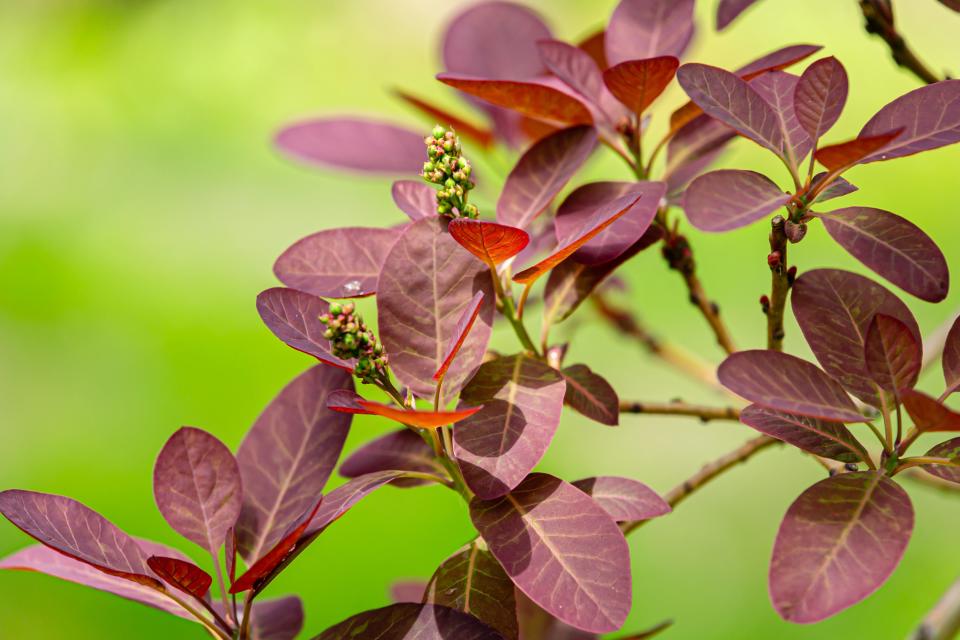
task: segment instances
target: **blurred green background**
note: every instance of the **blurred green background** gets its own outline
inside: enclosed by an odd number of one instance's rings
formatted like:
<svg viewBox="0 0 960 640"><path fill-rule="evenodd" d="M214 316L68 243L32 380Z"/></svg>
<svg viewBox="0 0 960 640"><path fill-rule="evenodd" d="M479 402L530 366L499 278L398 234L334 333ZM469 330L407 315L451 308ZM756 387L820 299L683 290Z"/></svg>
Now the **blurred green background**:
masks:
<svg viewBox="0 0 960 640"><path fill-rule="evenodd" d="M312 231L340 225L394 224L403 218L390 202L389 181L326 173L283 160L270 146L271 133L283 122L312 114L384 114L399 122L425 124L388 94L397 85L454 105L455 98L434 80L441 27L466 2L443 0L312 2L153 0L99 2L11 0L0 6L0 485L68 494L85 502L131 533L176 544L202 562L204 557L170 531L152 504L152 461L167 437L182 423L204 427L233 447L273 395L311 361L281 344L262 326L253 306L256 293L274 284L271 262L287 245ZM644 628L670 617L677 621L667 638L902 638L960 571L955 549L960 499L913 486L918 528L902 564L891 580L869 600L816 627L793 626L778 620L767 599L766 570L779 518L799 492L822 476L821 468L791 450L773 450L735 471L631 538L636 601L627 628ZM354 612L387 604L387 586L396 578L425 577L471 535L467 513L456 495L440 487L411 491L385 490L362 503L304 554L267 595L300 592L307 607L307 638ZM854 0L765 0L721 36L712 32L713 2L698 2L701 33L688 59L732 67L786 43L817 42L842 60L851 75L851 96L844 116L828 141L852 136L876 109L919 83L892 64L882 43L865 35ZM632 476L664 492L704 463L752 435L737 424L629 416L614 430L569 414L541 468L569 479L602 473ZM150 609L40 575L0 572L0 636L7 638L201 638L201 629ZM956 203L960 146L858 169L848 176L862 189L843 203L878 205L909 217L939 240L955 273L960 271ZM694 237L703 279L744 347L760 347L765 326L756 299L768 287L764 223L732 234ZM600 324L586 311L555 333L575 337L569 362L586 361L631 400L722 400L685 381ZM652 251L633 260L623 273L631 288L629 303L660 334L716 362L721 358L701 319L686 302L678 280ZM958 71L960 18L932 0L900 2L899 24L926 61ZM546 14L558 37L575 40L605 23L614 0L540 0L529 3ZM801 269L825 266L861 269L817 228L792 254ZM766 171L783 182L783 170L750 142L738 141L723 164ZM960 302L956 293L938 307L908 299L926 331L938 326ZM618 162L603 157L580 178L628 179ZM357 419L347 450L389 428L380 421ZM0 525L0 554L27 545L27 538L5 522ZM654 127L663 128L666 108L682 101L675 88L663 101ZM795 354L809 354L792 323L786 343ZM923 384L939 392L937 370Z"/></svg>

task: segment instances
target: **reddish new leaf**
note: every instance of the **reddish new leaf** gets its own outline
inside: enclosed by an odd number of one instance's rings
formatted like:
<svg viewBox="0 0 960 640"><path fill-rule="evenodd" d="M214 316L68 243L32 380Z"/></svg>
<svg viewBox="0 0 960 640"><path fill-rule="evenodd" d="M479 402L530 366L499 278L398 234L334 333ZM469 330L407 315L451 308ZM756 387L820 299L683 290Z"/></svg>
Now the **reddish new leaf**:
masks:
<svg viewBox="0 0 960 640"><path fill-rule="evenodd" d="M909 293L929 302L939 302L945 298L949 289L949 270L944 256L934 241L913 223L891 212L870 207L850 207L819 215L831 237L862 263L878 274L889 280Z"/></svg>
<svg viewBox="0 0 960 640"><path fill-rule="evenodd" d="M604 71L602 78L606 86L614 96L636 114L640 114L660 95L673 79L679 65L679 60L671 55L637 60L627 60Z"/></svg>
<svg viewBox="0 0 960 640"><path fill-rule="evenodd" d="M357 395L350 401L344 403L344 393L336 395L336 402L328 402L328 406L331 410L346 413L364 413L381 416L401 423L410 426L421 428L435 428L446 425L450 425L466 419L480 411L483 407L464 408L456 411L435 411L401 408L367 400ZM358 411L357 406L363 410Z"/></svg>
<svg viewBox="0 0 960 640"><path fill-rule="evenodd" d="M947 336L942 357L942 362L945 381L947 390L946 396L960 389L960 316L954 322Z"/></svg>
<svg viewBox="0 0 960 640"><path fill-rule="evenodd" d="M434 456L431 449L420 435L408 429L403 429L382 436L367 443L352 453L341 465L339 469L340 475L349 478L355 478L370 473L391 470L410 471L422 473L446 473ZM427 484L428 480L410 478L395 481L394 486L409 487Z"/></svg>
<svg viewBox="0 0 960 640"><path fill-rule="evenodd" d="M325 496L321 506L304 532L300 542L301 546L307 544L334 522L341 517L360 500L382 486L393 483L404 477L405 472L396 470L385 470L359 476L336 488Z"/></svg>
<svg viewBox="0 0 960 640"><path fill-rule="evenodd" d="M374 293L384 257L396 239L397 233L394 229L378 228L346 227L322 231L303 238L287 249L274 263L274 272L278 279L289 287L315 295L336 298L350 298L366 296Z"/></svg>
<svg viewBox="0 0 960 640"><path fill-rule="evenodd" d="M883 314L876 314L870 325L865 342L865 359L867 370L881 389L894 396L898 396L901 390L912 388L917 382L922 364L922 346L915 339L909 328L897 319Z"/></svg>
<svg viewBox="0 0 960 640"><path fill-rule="evenodd" d="M606 58L605 49L605 30L602 29L593 33L582 40L578 43L578 47L587 53L594 61L601 70L605 70L610 66Z"/></svg>
<svg viewBox="0 0 960 640"><path fill-rule="evenodd" d="M93 510L70 498L56 495L20 490L0 491L0 511L10 522L30 536L48 547L77 560L84 562L108 574L156 588L160 582L152 577L146 563L147 556L135 540Z"/></svg>
<svg viewBox="0 0 960 640"><path fill-rule="evenodd" d="M707 65L691 63L681 66L676 75L680 84L694 102L706 113L734 129L739 133L778 154L782 154L784 140L777 115L765 99L743 79L725 70Z"/></svg>
<svg viewBox="0 0 960 640"><path fill-rule="evenodd" d="M639 200L622 217L599 233L574 253L573 259L584 264L598 264L608 262L617 258L637 242L650 228L665 195L666 185L661 182L642 181L638 182L598 182L585 184L573 191L564 201L558 209L554 224L559 246L564 246L573 241L599 212L607 211L610 204L618 199L630 196L640 196Z"/></svg>
<svg viewBox="0 0 960 640"><path fill-rule="evenodd" d="M914 512L908 496L896 483L878 472L856 472L836 475L817 483L805 491L789 508L778 532L770 568L770 592L774 607L785 620L798 623L812 623L831 616L862 600L882 585L897 566L908 544L914 524Z"/></svg>
<svg viewBox="0 0 960 640"><path fill-rule="evenodd" d="M566 383L566 388L564 401L575 410L585 416L602 424L613 426L617 425L619 420L619 400L615 390L606 380L592 371L587 365L577 364L564 368L560 372Z"/></svg>
<svg viewBox="0 0 960 640"><path fill-rule="evenodd" d="M954 438L934 446L925 455L928 457L945 458L960 464L960 438ZM922 465L922 467L925 471L930 474L953 483L960 484L960 466L946 465L931 465Z"/></svg>
<svg viewBox="0 0 960 640"><path fill-rule="evenodd" d="M282 341L292 348L312 356L325 364L340 368L352 373L354 368L352 364L330 354L330 343L323 335L327 327L319 322L319 317L327 312L329 306L327 302L315 296L291 289L277 287L269 289L259 294L257 298L257 310L266 326Z"/></svg>
<svg viewBox="0 0 960 640"><path fill-rule="evenodd" d="M496 500L488 501L476 497L470 504L471 519L495 557L520 590L541 607L560 620L582 630L599 633L614 631L624 623L632 602L629 551L621 531L609 514L581 490L557 478L544 474L536 473L529 476L511 492Z"/></svg>
<svg viewBox="0 0 960 640"><path fill-rule="evenodd" d="M866 368L864 353L867 333L874 316L878 313L893 317L906 325L916 340L920 341L920 330L909 309L895 296L883 287L862 276L841 270L821 269L806 272L795 282L792 292L792 309L807 342L821 366L851 393L868 404L879 407L879 399L875 384Z"/></svg>
<svg viewBox="0 0 960 640"><path fill-rule="evenodd" d="M244 487L244 500L236 530L238 550L249 565L278 543L286 531L315 503L333 470L344 444L351 421L350 416L333 412L326 407L326 396L339 390L353 392L351 375L334 368L315 366L294 379L271 402L253 425L240 445L237 456Z"/></svg>
<svg viewBox="0 0 960 640"><path fill-rule="evenodd" d="M756 90L773 109L782 135L783 145L779 153L788 163L792 167L796 169L813 147L813 141L799 121L795 109L795 95L799 78L792 74L780 71L773 71L759 76L749 82L750 87Z"/></svg>
<svg viewBox="0 0 960 640"><path fill-rule="evenodd" d="M883 149L902 134L903 129L883 132L872 136L861 136L848 141L820 148L814 154L815 159L822 165L834 173L841 173L851 167L862 162L879 149Z"/></svg>
<svg viewBox="0 0 960 640"><path fill-rule="evenodd" d="M147 561L148 567L166 583L198 599L203 599L207 594L212 583L212 576L191 562L179 559L159 556L151 556Z"/></svg>
<svg viewBox="0 0 960 640"><path fill-rule="evenodd" d="M487 221L459 218L451 221L448 227L449 232L458 243L490 266L495 266L519 253L530 243L530 237L528 233L518 228Z"/></svg>
<svg viewBox="0 0 960 640"><path fill-rule="evenodd" d="M605 42L606 57L610 65L616 65L628 60L637 60L669 55L678 58L682 57L694 33L693 13L694 0L621 0L612 14L606 31Z"/></svg>
<svg viewBox="0 0 960 640"><path fill-rule="evenodd" d="M236 460L228 448L218 439L202 430L184 426L171 436L159 454L154 469L153 482L154 494L158 508L170 526L186 538L213 554L224 544L228 530L237 522L243 500L240 471Z"/></svg>
<svg viewBox="0 0 960 640"><path fill-rule="evenodd" d="M364 612L353 616L328 629L313 640L355 640L359 638L374 638L384 640L503 640L503 636L472 616L451 608L437 605L410 603L398 603L379 609Z"/></svg>
<svg viewBox="0 0 960 640"><path fill-rule="evenodd" d="M425 155L423 136L417 132L382 122L352 118L310 120L293 124L280 131L275 138L276 145L284 152L302 161L327 166L365 172L396 174L416 174L421 170Z"/></svg>
<svg viewBox="0 0 960 640"><path fill-rule="evenodd" d="M671 506L654 491L642 483L628 478L609 476L599 476L576 481L573 485L590 496L613 518L618 522L627 522L649 520L671 512Z"/></svg>
<svg viewBox="0 0 960 640"><path fill-rule="evenodd" d="M799 123L811 138L815 142L833 126L839 118L845 104L848 92L848 78L843 65L835 58L831 56L812 63L802 74L797 84L794 98L796 116Z"/></svg>
<svg viewBox="0 0 960 640"><path fill-rule="evenodd" d="M748 170L718 170L700 176L691 182L685 191L683 207L691 224L701 230L712 232L724 232L747 225L770 214L791 200L790 194L784 193L777 185L764 175Z"/></svg>
<svg viewBox="0 0 960 640"><path fill-rule="evenodd" d="M443 365L448 347L458 336L458 322L478 291L484 292L484 299L477 319L444 377L444 401L456 395L482 360L491 332L495 300L489 270L446 232L446 220L432 218L411 223L387 255L378 285L377 306L381 339L389 355L391 369L400 381L418 396L432 399L436 390L433 376Z"/></svg>
<svg viewBox="0 0 960 640"><path fill-rule="evenodd" d="M729 355L718 369L718 378L723 385L735 393L761 406L806 416L842 422L861 422L866 420L859 412L840 384L814 365L791 355L770 350L746 350Z"/></svg>
<svg viewBox="0 0 960 640"><path fill-rule="evenodd" d="M830 180L832 182L820 193L814 201L816 203L820 203L846 195L858 191L857 187L845 179L839 176ZM811 182L811 190L819 187L820 183L828 177L828 172L820 172L814 176Z"/></svg>
<svg viewBox="0 0 960 640"><path fill-rule="evenodd" d="M496 559L486 547L482 540L477 539L444 561L436 570L423 594L425 603L446 606L472 616L500 633L505 640L517 640L519 633L518 627L514 585Z"/></svg>
<svg viewBox="0 0 960 640"><path fill-rule="evenodd" d="M925 432L935 432L960 431L960 413L954 412L939 401L921 392L914 390L905 390L900 394L903 404L918 430Z"/></svg>
<svg viewBox="0 0 960 640"><path fill-rule="evenodd" d="M424 218L434 217L438 215L437 210L436 190L422 181L402 180L392 183L391 194L395 203L410 219L415 221Z"/></svg>
<svg viewBox="0 0 960 640"><path fill-rule="evenodd" d="M470 303L464 310L457 322L454 338L446 349L441 367L436 371L433 377L434 380L441 381L449 368L474 324L479 314L484 297L483 291L477 291Z"/></svg>
<svg viewBox="0 0 960 640"><path fill-rule="evenodd" d="M494 143L494 134L490 131L479 127L455 115L403 90L394 90L395 95L428 116L433 123L441 123L445 126L452 128L460 135L470 139L484 148L488 148Z"/></svg>
<svg viewBox="0 0 960 640"><path fill-rule="evenodd" d="M542 139L525 152L507 178L497 204L497 220L502 224L520 228L525 228L546 209L560 191L590 156L596 145L597 136L594 128L581 126L564 129Z"/></svg>
<svg viewBox="0 0 960 640"><path fill-rule="evenodd" d="M869 460L868 454L862 445L843 424L766 408L756 405L751 405L742 410L740 418L741 422L765 434L818 456L838 460L845 463L859 463Z"/></svg>
<svg viewBox="0 0 960 640"><path fill-rule="evenodd" d="M461 394L461 403L468 405L483 405L483 409L462 422L453 432L454 452L469 487L482 499L493 499L502 496L518 485L543 457L559 424L563 403L565 384L559 373L545 364L525 355L519 355L498 358L483 364Z"/></svg>
<svg viewBox="0 0 960 640"><path fill-rule="evenodd" d="M887 146L864 161L871 162L906 156L952 144L960 141L960 80L944 80L909 92L885 106L866 123L858 137L868 137L903 128L903 133Z"/></svg>
<svg viewBox="0 0 960 640"><path fill-rule="evenodd" d="M645 196L632 194L610 201L595 210L584 219L582 226L568 235L566 241L550 255L539 262L515 275L512 280L521 284L530 285L602 232L630 211Z"/></svg>
<svg viewBox="0 0 960 640"><path fill-rule="evenodd" d="M589 109L580 101L569 94L549 86L531 81L494 80L449 74L439 74L436 79L448 85L496 106L512 110L523 115L556 123L574 125L583 124L588 125L593 123L593 118Z"/></svg>
<svg viewBox="0 0 960 640"><path fill-rule="evenodd" d="M716 29L719 31L724 29L738 17L744 11L757 2L757 0L720 0L717 10L716 19Z"/></svg>

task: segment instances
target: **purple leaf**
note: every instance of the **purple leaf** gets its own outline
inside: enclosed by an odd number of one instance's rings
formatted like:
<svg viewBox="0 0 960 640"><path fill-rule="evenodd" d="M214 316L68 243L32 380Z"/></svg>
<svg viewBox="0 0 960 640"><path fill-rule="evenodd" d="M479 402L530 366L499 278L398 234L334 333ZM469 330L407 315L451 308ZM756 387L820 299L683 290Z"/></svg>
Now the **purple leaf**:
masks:
<svg viewBox="0 0 960 640"><path fill-rule="evenodd" d="M792 309L807 342L821 366L856 397L873 406L879 406L879 399L875 385L866 368L864 353L867 332L875 314L881 313L897 319L908 327L916 340L920 340L919 328L909 309L897 298L881 286L866 278L846 271L819 268L805 273L795 282L792 292Z"/></svg>
<svg viewBox="0 0 960 640"><path fill-rule="evenodd" d="M854 192L859 191L857 187L843 178L838 176L832 180L830 185L826 187L814 201L816 203L820 203L847 195ZM828 172L821 172L814 176L811 183L812 188L816 188L827 176Z"/></svg>
<svg viewBox="0 0 960 640"><path fill-rule="evenodd" d="M865 359L867 370L881 389L897 398L901 390L913 388L918 379L922 364L922 347L905 324L895 318L882 314L876 314L870 325L865 342Z"/></svg>
<svg viewBox="0 0 960 640"><path fill-rule="evenodd" d="M744 80L734 74L719 68L701 64L685 64L677 71L678 81L690 97L704 112L736 130L740 134L780 155L784 147L784 140L777 115L764 98Z"/></svg>
<svg viewBox="0 0 960 640"><path fill-rule="evenodd" d="M866 420L858 411L840 384L814 365L791 355L770 350L746 350L729 355L718 369L718 378L723 385L735 393L761 406L806 416L842 422L862 422Z"/></svg>
<svg viewBox="0 0 960 640"><path fill-rule="evenodd" d="M319 322L319 317L327 312L329 306L326 301L309 294L291 289L277 287L261 292L257 298L257 310L266 326L282 341L294 349L313 356L323 363L352 373L354 367L349 363L330 354L330 343L323 335L327 327Z"/></svg>
<svg viewBox="0 0 960 640"><path fill-rule="evenodd" d="M777 185L764 175L748 170L718 170L699 176L686 188L683 207L691 224L701 230L712 232L724 232L747 225L768 215L791 200L791 195L783 192Z"/></svg>
<svg viewBox="0 0 960 640"><path fill-rule="evenodd" d="M916 428L921 432L960 431L960 413L955 412L948 408L943 403L915 390L908 389L901 392L901 399Z"/></svg>
<svg viewBox="0 0 960 640"><path fill-rule="evenodd" d="M420 580L399 580L391 584L389 591L391 600L395 603L414 603L419 604L423 602L424 598L424 593L427 587L427 582Z"/></svg>
<svg viewBox="0 0 960 640"><path fill-rule="evenodd" d="M517 640L519 632L518 627L514 584L483 542L478 538L446 560L435 571L425 592L425 603L445 606L471 615L498 632L507 640Z"/></svg>
<svg viewBox="0 0 960 640"><path fill-rule="evenodd" d="M84 562L68 556L42 545L32 545L0 560L0 569L30 571L41 573L119 596L192 621L197 621L190 613L171 600L156 588L106 573Z"/></svg>
<svg viewBox="0 0 960 640"><path fill-rule="evenodd" d="M578 364L563 368L560 372L566 383L566 388L564 401L575 410L585 416L602 424L613 426L617 425L619 420L619 399L614 389L606 380L592 371L587 365Z"/></svg>
<svg viewBox="0 0 960 640"><path fill-rule="evenodd" d="M251 640L294 640L302 629L304 618L303 604L298 596L288 596L278 599L258 601L253 604L251 616Z"/></svg>
<svg viewBox="0 0 960 640"><path fill-rule="evenodd" d="M667 151L667 166L665 170L665 179L670 186L669 190L671 194L679 190L709 166L723 150L726 145L737 136L736 132L718 120L702 113L678 129L668 142Z"/></svg>
<svg viewBox="0 0 960 640"><path fill-rule="evenodd" d="M637 60L669 55L680 59L692 38L694 31L693 15L694 0L621 0L613 12L606 31L605 43L606 57L611 66L629 60Z"/></svg>
<svg viewBox="0 0 960 640"><path fill-rule="evenodd" d="M540 460L546 451L559 424L563 403L565 384L559 373L540 361L518 353L518 355L498 358L483 364L461 394L460 402L469 405L485 405L481 411L460 423L453 433L454 451L468 486L482 499L494 499L506 494L519 484Z"/></svg>
<svg viewBox="0 0 960 640"><path fill-rule="evenodd" d="M336 298L350 298L366 296L374 293L384 257L398 236L396 230L381 228L344 227L322 231L303 238L287 249L274 263L274 272L278 279L289 287L315 295Z"/></svg>
<svg viewBox="0 0 960 640"><path fill-rule="evenodd" d="M951 394L960 388L960 317L958 317L951 328L945 341L942 362L945 381L947 389L945 396Z"/></svg>
<svg viewBox="0 0 960 640"><path fill-rule="evenodd" d="M298 376L283 389L258 418L240 445L237 455L244 486L244 500L236 531L239 551L248 564L252 564L277 543L298 518L314 505L335 466L348 432L352 417L326 409L326 396L334 390L353 390L352 376L337 369L317 365Z"/></svg>
<svg viewBox="0 0 960 640"><path fill-rule="evenodd" d="M868 207L850 207L819 215L831 237L856 258L872 270L908 292L928 302L939 302L945 298L949 289L949 273L945 258L936 243L918 227L904 218L884 210Z"/></svg>
<svg viewBox="0 0 960 640"><path fill-rule="evenodd" d="M872 162L906 156L952 144L960 141L960 80L944 80L909 92L885 106L867 122L857 137L868 137L903 128L903 133L877 153L863 161Z"/></svg>
<svg viewBox="0 0 960 640"><path fill-rule="evenodd" d="M416 174L421 170L425 157L423 136L416 132L390 124L369 120L349 118L308 120L287 126L276 135L275 143L282 151L302 161L325 166L365 172L395 174Z"/></svg>
<svg viewBox="0 0 960 640"><path fill-rule="evenodd" d="M590 156L596 145L596 133L592 127L579 126L562 130L537 142L522 156L507 178L497 204L497 220L502 224L514 227L525 228L546 209L558 193Z"/></svg>
<svg viewBox="0 0 960 640"><path fill-rule="evenodd" d="M774 607L784 619L797 623L812 623L831 616L862 600L882 585L897 566L907 546L913 529L914 513L908 496L898 485L878 472L858 472L837 475L821 481L806 490L789 508L778 532L770 568L770 592Z"/></svg>
<svg viewBox="0 0 960 640"><path fill-rule="evenodd" d="M436 605L408 603L400 603L355 615L328 629L313 640L353 640L363 637L388 640L504 640L501 635L472 616L450 608Z"/></svg>
<svg viewBox="0 0 960 640"><path fill-rule="evenodd" d="M549 613L566 623L582 630L600 633L614 631L624 623L632 602L629 551L622 533L612 518L591 498L575 487L555 477L539 473L528 476L514 491L492 502L474 498L470 505L471 519L494 555L520 590Z"/></svg>
<svg viewBox="0 0 960 640"><path fill-rule="evenodd" d="M793 168L797 168L813 147L813 141L799 121L794 107L796 90L799 78L792 74L780 71L774 71L758 76L748 84L759 93L773 109L782 135L783 146L779 153Z"/></svg>
<svg viewBox="0 0 960 640"><path fill-rule="evenodd" d="M857 463L869 460L868 454L860 443L843 424L766 408L756 405L751 405L742 410L740 421L762 433L787 443L818 456L838 460L845 463Z"/></svg>
<svg viewBox="0 0 960 640"><path fill-rule="evenodd" d="M674 78L680 61L671 55L645 59L625 61L604 71L602 78L605 85L619 101L636 114L641 114L666 88Z"/></svg>
<svg viewBox="0 0 960 640"><path fill-rule="evenodd" d="M181 591L201 600L206 596L212 583L212 577L192 562L179 559L160 556L151 556L147 561L149 568L166 583Z"/></svg>
<svg viewBox="0 0 960 640"><path fill-rule="evenodd" d="M671 506L651 489L642 483L628 478L609 476L599 476L576 481L573 485L590 496L612 517L618 522L629 522L653 519L671 512Z"/></svg>
<svg viewBox="0 0 960 640"><path fill-rule="evenodd" d="M616 259L639 240L650 227L665 194L666 186L663 182L645 182L599 182L586 184L573 191L559 207L554 224L559 245L563 246L572 242L599 212L608 211L611 204L629 196L641 198L624 215L585 244L573 254L573 259L584 264L599 264Z"/></svg>
<svg viewBox="0 0 960 640"><path fill-rule="evenodd" d="M960 464L960 438L954 438L936 445L925 454L928 457L946 458ZM933 464L921 466L925 471L930 474L953 483L960 484L960 466L942 465L936 465Z"/></svg>
<svg viewBox="0 0 960 640"><path fill-rule="evenodd" d="M495 106L512 110L527 117L559 124L576 125L593 125L593 114L583 102L569 93L540 82L528 81L498 80L450 74L439 74L436 79L452 87Z"/></svg>
<svg viewBox="0 0 960 640"><path fill-rule="evenodd" d="M48 547L77 560L84 562L108 574L156 588L160 586L159 581L153 577L146 563L147 556L135 540L97 513L73 499L61 496L21 490L0 491L0 511L10 522L30 536Z"/></svg>
<svg viewBox="0 0 960 640"><path fill-rule="evenodd" d="M467 337L479 314L484 298L484 291L477 291L469 304L464 310L457 322L455 334L445 351L442 365L433 375L434 380L442 380Z"/></svg>
<svg viewBox="0 0 960 640"><path fill-rule="evenodd" d="M391 190L392 197L398 208L414 221L424 218L437 216L437 209L436 190L422 181L402 180L393 183Z"/></svg>
<svg viewBox="0 0 960 640"><path fill-rule="evenodd" d="M548 638L552 640L599 640L599 634L590 633L576 629L562 622L545 611L518 589L516 593L517 610L521 640L535 640Z"/></svg>
<svg viewBox="0 0 960 640"><path fill-rule="evenodd" d="M766 54L742 67L736 69L735 74L746 80L756 77L763 73L782 70L805 59L823 48L818 45L790 45Z"/></svg>
<svg viewBox="0 0 960 640"><path fill-rule="evenodd" d="M409 471L423 473L444 473L443 468L436 460L431 449L421 436L409 429L392 432L369 442L351 454L341 465L339 471L341 475L347 478L355 478L369 473L392 470ZM430 482L422 479L401 479L394 482L394 486L403 487L419 486Z"/></svg>
<svg viewBox="0 0 960 640"><path fill-rule="evenodd" d="M716 21L716 29L719 31L724 29L738 17L744 11L757 2L757 0L720 0L717 10Z"/></svg>
<svg viewBox="0 0 960 640"><path fill-rule="evenodd" d="M404 477L405 471L387 470L359 476L336 488L326 495L319 509L302 536L298 547L308 542L345 514L353 506L368 494L381 487Z"/></svg>
<svg viewBox="0 0 960 640"><path fill-rule="evenodd" d="M396 242L386 258L378 286L377 305L381 339L389 355L391 368L400 382L419 396L432 398L436 389L432 376L443 365L445 350L457 336L457 323L478 290L484 292L484 300L477 320L444 377L444 399L456 395L481 362L491 333L495 299L488 270L446 232L446 221L435 218L413 222Z"/></svg>
<svg viewBox="0 0 960 640"><path fill-rule="evenodd" d="M159 454L154 469L153 480L154 494L158 508L170 526L186 538L214 555L224 543L228 531L237 521L243 499L240 472L236 460L228 448L219 440L205 431L190 427L183 427L171 436Z"/></svg>
<svg viewBox="0 0 960 640"><path fill-rule="evenodd" d="M602 73L592 58L582 49L558 40L545 40L538 43L538 48L541 59L550 72L583 97L601 107L601 97L605 90Z"/></svg>
<svg viewBox="0 0 960 640"><path fill-rule="evenodd" d="M833 126L839 118L846 102L848 91L848 78L843 66L835 57L827 57L813 63L803 72L797 85L794 98L796 118L814 143Z"/></svg>

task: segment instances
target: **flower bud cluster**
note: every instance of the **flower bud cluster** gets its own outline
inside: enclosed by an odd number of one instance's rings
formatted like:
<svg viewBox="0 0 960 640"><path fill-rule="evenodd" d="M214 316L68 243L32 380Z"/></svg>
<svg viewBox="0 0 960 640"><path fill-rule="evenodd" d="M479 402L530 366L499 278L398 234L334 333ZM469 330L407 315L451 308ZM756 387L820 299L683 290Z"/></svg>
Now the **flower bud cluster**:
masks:
<svg viewBox="0 0 960 640"><path fill-rule="evenodd" d="M437 125L425 140L429 160L424 165L422 174L425 180L440 187L437 193L437 210L439 214L456 218L460 217L477 218L479 212L475 205L467 203L468 192L476 186L470 179L472 169L468 160L462 156L461 143L453 130Z"/></svg>
<svg viewBox="0 0 960 640"><path fill-rule="evenodd" d="M359 315L355 313L355 305L351 303L342 304L334 302L329 305L328 313L318 318L327 328L323 336L331 342L331 351L333 355L344 360L356 359L357 363L354 370L355 375L364 383L372 382L386 375L387 357L381 344Z"/></svg>

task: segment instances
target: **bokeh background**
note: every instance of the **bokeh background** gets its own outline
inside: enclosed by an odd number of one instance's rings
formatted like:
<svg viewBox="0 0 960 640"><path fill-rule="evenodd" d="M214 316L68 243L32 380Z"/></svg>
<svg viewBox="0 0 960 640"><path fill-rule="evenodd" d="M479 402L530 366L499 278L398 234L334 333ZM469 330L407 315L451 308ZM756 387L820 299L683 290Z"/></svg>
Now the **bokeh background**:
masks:
<svg viewBox="0 0 960 640"><path fill-rule="evenodd" d="M382 114L401 123L428 125L389 95L390 87L405 87L452 106L457 99L434 80L442 26L466 3L458 0L229 2L178 0L57 1L14 0L0 3L0 485L73 495L135 534L177 544L203 563L204 557L171 532L153 506L151 474L153 459L170 433L183 424L204 427L233 447L273 395L311 361L279 343L259 321L254 296L274 283L270 265L282 249L309 232L335 226L393 224L403 218L390 202L389 181L333 174L288 162L271 149L270 136L284 121L315 114ZM627 628L645 628L669 617L677 621L667 638L902 638L960 571L956 548L960 499L913 486L918 528L899 571L874 597L822 624L806 628L781 622L768 603L765 574L777 525L788 504L823 471L804 456L778 448L731 473L631 539L636 600ZM387 586L396 578L424 578L471 535L466 510L456 495L439 487L412 491L384 490L359 505L303 555L268 594L302 593L307 609L306 638L354 612L387 604ZM892 64L882 43L865 35L854 0L765 0L720 36L712 32L713 1L699 1L700 36L688 58L730 68L787 43L814 42L842 60L852 77L846 114L827 140L851 137L876 109L919 83ZM620 428L605 428L568 413L541 468L569 479L602 473L632 476L663 492L707 461L752 436L742 425L624 415ZM201 638L200 628L136 604L40 575L0 572L0 636L7 638ZM843 203L878 205L909 217L939 240L955 273L960 271L960 220L956 210L960 146L857 169L848 176L862 189ZM764 223L731 234L694 237L703 280L720 303L742 347L760 347L765 325L756 300L768 286ZM613 382L625 399L721 401L718 397L678 377L584 312L556 332L574 338L569 362L585 361ZM702 320L686 302L677 277L651 251L625 268L629 304L661 335L715 362L721 358ZM960 71L960 18L932 0L898 2L900 27L928 63ZM614 0L539 0L529 3L546 14L558 37L575 40L604 24ZM862 270L817 228L792 254L801 269L831 266ZM766 171L783 181L782 167L748 141L734 143L723 164ZM941 306L908 300L926 331L937 327L960 302L955 293ZM579 178L629 179L625 169L611 158L600 158ZM357 419L347 450L389 428L380 421ZM1 522L0 554L27 545L26 536ZM682 101L676 88L664 98L654 126L663 129L666 110ZM792 323L786 344L795 354L809 354ZM499 180L491 169L484 187L488 204ZM923 381L939 392L939 370Z"/></svg>

